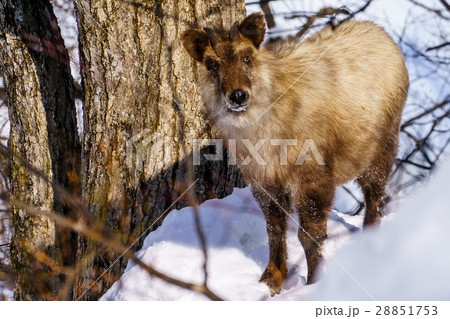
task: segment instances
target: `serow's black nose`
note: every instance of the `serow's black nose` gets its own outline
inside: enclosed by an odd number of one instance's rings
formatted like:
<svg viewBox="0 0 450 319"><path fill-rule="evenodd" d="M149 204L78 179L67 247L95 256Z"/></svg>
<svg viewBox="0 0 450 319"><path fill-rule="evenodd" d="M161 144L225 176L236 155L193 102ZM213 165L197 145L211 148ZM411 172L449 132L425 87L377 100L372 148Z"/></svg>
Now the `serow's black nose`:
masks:
<svg viewBox="0 0 450 319"><path fill-rule="evenodd" d="M233 91L232 92L228 97L231 102L241 105L242 104L248 99L248 93L245 91L241 89L237 89Z"/></svg>

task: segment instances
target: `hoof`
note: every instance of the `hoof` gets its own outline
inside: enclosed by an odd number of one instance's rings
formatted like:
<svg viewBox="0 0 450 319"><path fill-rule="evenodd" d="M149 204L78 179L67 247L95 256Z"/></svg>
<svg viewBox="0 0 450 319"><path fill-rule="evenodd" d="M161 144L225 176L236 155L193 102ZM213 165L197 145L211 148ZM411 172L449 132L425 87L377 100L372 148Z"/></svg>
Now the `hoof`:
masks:
<svg viewBox="0 0 450 319"><path fill-rule="evenodd" d="M271 262L270 261L262 275L259 281L260 282L264 283L268 286L270 290L271 296L273 296L280 293L285 277L286 279L287 269L286 265L281 265L280 269Z"/></svg>

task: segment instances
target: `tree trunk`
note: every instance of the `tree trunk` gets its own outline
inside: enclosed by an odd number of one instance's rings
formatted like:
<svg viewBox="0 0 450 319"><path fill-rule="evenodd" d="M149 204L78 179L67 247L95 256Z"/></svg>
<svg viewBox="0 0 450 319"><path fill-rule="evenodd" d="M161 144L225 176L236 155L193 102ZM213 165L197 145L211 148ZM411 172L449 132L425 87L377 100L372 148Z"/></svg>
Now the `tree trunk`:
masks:
<svg viewBox="0 0 450 319"><path fill-rule="evenodd" d="M60 230L49 218L33 216L27 206L44 210L50 210L67 215L71 213L47 181L28 169L24 163L28 163L41 172L52 182L71 189L72 193L77 194L80 150L76 127L76 117L73 95L73 83L69 67L69 60L51 4L48 0L0 0L0 24L3 31L0 35L2 68L9 105L10 129L9 147L11 156L11 184L10 199L12 211L13 236L11 248L11 260L17 276L16 281L15 298L23 300L54 299L60 287L62 277L52 274L46 266L37 260L43 261L42 253L53 259L59 266L73 264L76 246L69 243L75 241L73 235L65 230Z"/></svg>
<svg viewBox="0 0 450 319"><path fill-rule="evenodd" d="M120 236L123 242L136 248L140 247L147 233L161 224L167 210L189 204L187 197L182 195L189 189L196 190L198 201L228 195L234 185L243 186L243 181L239 173L225 162L212 162L195 167L191 179L188 173L193 138L207 138L213 136L202 115L202 102L200 98L196 65L184 51L179 39L183 30L195 26L222 25L228 27L236 20L245 17L245 8L243 0L213 1L149 1L75 0L75 4L78 22L84 103L84 124L82 197L89 204L90 213L97 218L98 223ZM92 261L87 259L84 266L86 271L80 279L76 294L81 299L96 299L103 294L125 269L126 261L112 251L101 249ZM81 242L78 255L80 259L97 248L95 244L85 239ZM98 278L107 269L107 274Z"/></svg>

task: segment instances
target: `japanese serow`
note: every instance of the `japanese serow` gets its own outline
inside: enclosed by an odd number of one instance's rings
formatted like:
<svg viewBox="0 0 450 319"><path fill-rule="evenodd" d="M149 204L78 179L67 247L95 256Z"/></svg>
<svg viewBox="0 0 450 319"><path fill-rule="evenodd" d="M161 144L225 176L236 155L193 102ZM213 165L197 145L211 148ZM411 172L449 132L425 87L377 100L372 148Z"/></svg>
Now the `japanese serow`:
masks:
<svg viewBox="0 0 450 319"><path fill-rule="evenodd" d="M252 191L266 219L270 251L269 262L260 280L268 285L272 294L280 293L287 271L286 232L290 213L297 213L299 218L298 237L304 249L308 267L307 284L314 282L316 270L321 258L322 245L327 236L327 218L332 206L337 186L354 179L361 187L365 200L364 226L375 225L382 214L385 191L397 151L400 121L409 86L408 75L403 56L399 48L382 28L371 22L346 21L336 27L326 27L303 41L286 41L268 46L261 46L266 32L262 13L248 15L241 23L237 22L228 30L210 28L186 30L182 36L182 42L189 55L198 62L198 69L205 108L209 116L225 138L247 142L236 144L237 153L244 156L258 154L259 161L237 163L246 181L252 184ZM306 142L311 146L308 153L303 149Z"/></svg>

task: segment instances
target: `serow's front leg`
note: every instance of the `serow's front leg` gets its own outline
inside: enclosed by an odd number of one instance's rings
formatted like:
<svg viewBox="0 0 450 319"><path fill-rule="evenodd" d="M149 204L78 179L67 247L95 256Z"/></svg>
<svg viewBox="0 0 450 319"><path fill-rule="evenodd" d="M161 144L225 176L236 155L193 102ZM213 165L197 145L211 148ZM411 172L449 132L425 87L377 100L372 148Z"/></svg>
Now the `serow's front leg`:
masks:
<svg viewBox="0 0 450 319"><path fill-rule="evenodd" d="M253 190L254 195L264 214L266 222L266 226L268 237L270 253L268 264L259 281L268 285L272 296L280 292L287 273L287 252L286 243L287 221L288 215L286 211L279 206L281 205L286 206L288 199L278 192L271 196L273 199L277 198L277 203L273 200L265 193Z"/></svg>

